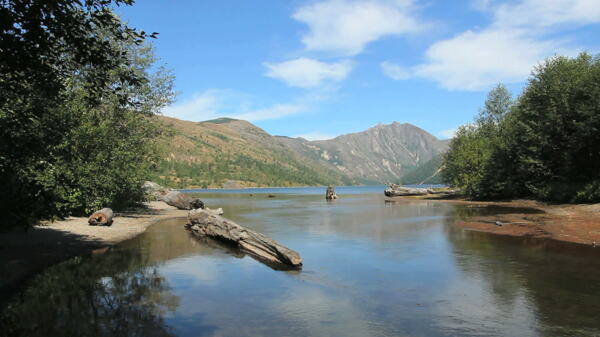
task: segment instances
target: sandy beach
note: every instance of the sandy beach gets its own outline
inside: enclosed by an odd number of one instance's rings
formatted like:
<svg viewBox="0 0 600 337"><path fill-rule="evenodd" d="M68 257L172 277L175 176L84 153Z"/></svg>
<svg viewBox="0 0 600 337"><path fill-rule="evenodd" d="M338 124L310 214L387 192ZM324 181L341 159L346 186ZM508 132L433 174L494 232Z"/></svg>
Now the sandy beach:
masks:
<svg viewBox="0 0 600 337"><path fill-rule="evenodd" d="M143 232L151 225L157 221L169 218L186 216L188 211L184 210L179 210L162 202L155 201L146 203L144 208L134 209L126 212L116 213L113 224L109 227L99 226L88 226L87 217L70 217L64 220L38 225L26 232L18 231L0 234L0 300L8 296L26 280L31 276L52 265L78 255L103 253L111 246L136 236Z"/></svg>
<svg viewBox="0 0 600 337"><path fill-rule="evenodd" d="M502 235L554 240L600 247L600 204L549 204L537 201L529 200L495 201L473 201L461 199L447 199L439 196L432 195L428 196L406 197L393 197L389 200L400 201L404 199L432 201L465 205L472 208L485 207L503 207L513 211L484 216L472 215L465 215L456 219L453 225L466 229Z"/></svg>

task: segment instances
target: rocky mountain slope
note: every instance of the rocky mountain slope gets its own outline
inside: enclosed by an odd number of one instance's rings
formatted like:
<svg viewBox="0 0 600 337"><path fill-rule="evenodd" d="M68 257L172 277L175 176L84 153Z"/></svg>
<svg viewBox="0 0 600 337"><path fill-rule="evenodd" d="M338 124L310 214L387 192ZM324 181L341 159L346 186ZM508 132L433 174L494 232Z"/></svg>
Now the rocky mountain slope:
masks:
<svg viewBox="0 0 600 337"><path fill-rule="evenodd" d="M394 123L387 125L380 124L363 132L348 134L324 141L310 141L300 138L274 136L246 121L224 118L197 123L165 117L159 117L168 134L158 143L163 157L158 163L154 178L159 182L176 187L240 187L263 186L297 186L308 185L377 183L398 182L401 176L425 163L446 150L447 142L439 140L422 129L409 124Z"/></svg>
<svg viewBox="0 0 600 337"><path fill-rule="evenodd" d="M285 139L287 145L295 151L347 176L354 181L361 183L382 183L398 181L401 176L427 162L447 149L447 142L439 140L427 132L413 125L395 122L387 125L379 124L365 131L343 135L330 140L316 141L308 141L301 139Z"/></svg>

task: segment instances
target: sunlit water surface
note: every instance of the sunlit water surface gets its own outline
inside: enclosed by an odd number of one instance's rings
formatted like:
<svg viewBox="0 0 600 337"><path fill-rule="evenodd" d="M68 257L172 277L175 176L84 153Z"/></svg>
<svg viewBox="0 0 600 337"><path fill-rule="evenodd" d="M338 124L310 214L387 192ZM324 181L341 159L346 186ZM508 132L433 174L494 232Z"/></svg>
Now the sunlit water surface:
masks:
<svg viewBox="0 0 600 337"><path fill-rule="evenodd" d="M123 243L104 254L71 260L54 267L33 280L23 293L6 311L23 334L30 336L411 336L600 336L600 250L591 248L521 239L498 237L451 227L450 223L457 217L506 211L423 201L386 202L379 187L337 189L341 198L333 203L324 201L324 189L286 189L207 192L200 195L210 208L222 207L227 217L249 228L267 235L300 253L304 260L302 271L276 271L240 252L209 240L196 240L183 229L184 219L169 220L155 225L138 237Z"/></svg>

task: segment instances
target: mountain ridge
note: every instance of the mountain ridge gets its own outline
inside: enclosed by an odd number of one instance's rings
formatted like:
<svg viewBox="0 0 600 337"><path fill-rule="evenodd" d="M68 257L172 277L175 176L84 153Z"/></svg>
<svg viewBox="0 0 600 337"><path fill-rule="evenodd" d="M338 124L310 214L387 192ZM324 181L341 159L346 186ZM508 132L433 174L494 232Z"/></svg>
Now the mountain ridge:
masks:
<svg viewBox="0 0 600 337"><path fill-rule="evenodd" d="M159 115L158 120L168 132L158 143L162 155L153 178L168 185L179 187L247 187L270 186L301 186L335 184L363 184L397 182L403 174L412 171L447 149L447 142L438 139L424 130L411 124L395 122L388 124L379 123L363 131L340 135L332 139L310 141L301 137L273 136L261 128L247 121L229 118L221 118L199 122L185 121Z"/></svg>

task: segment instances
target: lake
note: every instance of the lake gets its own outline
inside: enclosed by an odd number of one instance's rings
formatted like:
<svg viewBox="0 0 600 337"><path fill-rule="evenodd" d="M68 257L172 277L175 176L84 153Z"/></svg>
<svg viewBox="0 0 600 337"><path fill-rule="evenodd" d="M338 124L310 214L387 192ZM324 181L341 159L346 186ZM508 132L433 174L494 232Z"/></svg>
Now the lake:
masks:
<svg viewBox="0 0 600 337"><path fill-rule="evenodd" d="M324 201L324 188L305 188L204 191L200 195L209 208L223 207L227 217L244 226L267 235L300 253L305 263L301 270L277 271L233 248L211 240L198 240L183 229L185 219L172 219L154 225L141 235L118 245L104 254L76 258L50 268L30 282L21 296L5 309L5 318L25 336L395 336L600 336L600 250L589 247L520 238L507 238L451 227L453 220L487 212L507 212L505 208L485 208L426 201L388 202L382 193L383 187L335 188L341 199L331 202Z"/></svg>

